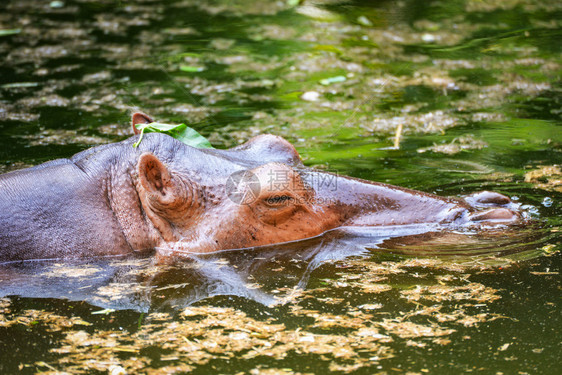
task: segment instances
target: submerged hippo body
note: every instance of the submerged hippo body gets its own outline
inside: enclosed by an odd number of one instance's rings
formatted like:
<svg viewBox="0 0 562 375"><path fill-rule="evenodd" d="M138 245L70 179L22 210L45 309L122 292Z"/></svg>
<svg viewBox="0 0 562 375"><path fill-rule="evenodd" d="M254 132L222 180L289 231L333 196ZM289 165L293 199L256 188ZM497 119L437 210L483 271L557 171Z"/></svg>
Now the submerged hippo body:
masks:
<svg viewBox="0 0 562 375"><path fill-rule="evenodd" d="M66 257L115 255L147 251L158 248L187 253L197 253L257 246L297 240L318 235L330 229L342 226L376 226L421 223L453 223L461 225L477 223L510 223L518 221L518 214L507 208L509 199L499 194L484 192L464 201L446 198L393 186L340 176L305 168L293 146L282 138L271 135L261 135L240 146L227 150L192 148L166 135L151 133L145 135L139 146L135 149L136 136L122 142L91 148L66 159L55 160L27 169L6 173L0 177L0 261ZM132 124L152 121L143 114L134 114Z"/></svg>

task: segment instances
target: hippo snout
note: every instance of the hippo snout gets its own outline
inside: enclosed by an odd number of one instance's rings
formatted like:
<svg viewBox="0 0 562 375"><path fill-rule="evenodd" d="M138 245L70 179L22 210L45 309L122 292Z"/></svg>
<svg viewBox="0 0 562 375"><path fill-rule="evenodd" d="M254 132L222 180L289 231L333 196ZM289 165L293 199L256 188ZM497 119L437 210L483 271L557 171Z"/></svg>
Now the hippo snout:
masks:
<svg viewBox="0 0 562 375"><path fill-rule="evenodd" d="M518 210L519 204L514 203L509 197L499 193L487 191L483 191L471 195L465 198L465 200L471 207L471 211L468 215L468 219L470 223L475 223L488 225L505 224L511 224L521 220L522 216Z"/></svg>
<svg viewBox="0 0 562 375"><path fill-rule="evenodd" d="M470 221L475 222L505 223L512 223L520 219L521 215L517 212L510 209L501 207L502 208L496 208L488 209L484 211L472 213L469 216Z"/></svg>

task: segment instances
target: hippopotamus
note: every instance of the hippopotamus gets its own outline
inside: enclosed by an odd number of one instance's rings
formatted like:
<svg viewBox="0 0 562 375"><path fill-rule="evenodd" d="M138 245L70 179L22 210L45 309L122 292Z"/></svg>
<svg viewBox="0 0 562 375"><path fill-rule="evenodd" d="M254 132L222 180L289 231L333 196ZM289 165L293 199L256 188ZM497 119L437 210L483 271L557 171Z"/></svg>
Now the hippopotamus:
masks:
<svg viewBox="0 0 562 375"><path fill-rule="evenodd" d="M0 175L0 261L77 257L92 257L154 252L164 248L170 254L208 253L223 250L247 248L299 240L320 235L328 230L344 226L394 226L408 224L431 224L478 227L501 224L514 224L522 219L507 196L491 192L480 192L465 199L443 197L399 187L339 175L305 167L296 149L286 140L278 136L266 134L257 136L239 146L229 149L193 148L165 134L147 133L137 147L133 147L140 136L135 135L125 141L90 148L67 159L59 159L29 168ZM132 125L154 122L149 116L136 112L132 117Z"/></svg>

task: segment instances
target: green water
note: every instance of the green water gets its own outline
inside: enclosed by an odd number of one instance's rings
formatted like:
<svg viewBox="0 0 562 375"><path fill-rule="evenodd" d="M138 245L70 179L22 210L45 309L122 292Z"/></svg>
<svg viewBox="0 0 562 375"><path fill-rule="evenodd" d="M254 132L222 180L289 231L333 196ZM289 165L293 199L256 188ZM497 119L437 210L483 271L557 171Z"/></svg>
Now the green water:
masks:
<svg viewBox="0 0 562 375"><path fill-rule="evenodd" d="M73 154L91 146L126 139L131 133L129 119L132 110L142 110L163 123L188 123L220 148L234 146L262 132L282 135L295 145L308 166L453 197L488 188L516 198L534 219L531 225L506 232L464 233L415 245L399 232L338 231L301 243L246 252L226 252L171 265L157 265L152 258L99 260L75 263L49 262L2 266L0 272L0 372L143 373L169 372L275 374L284 373L559 374L562 341L560 255L562 135L561 74L562 7L558 1L289 1L49 1L10 0L0 3L0 171L5 172Z"/></svg>

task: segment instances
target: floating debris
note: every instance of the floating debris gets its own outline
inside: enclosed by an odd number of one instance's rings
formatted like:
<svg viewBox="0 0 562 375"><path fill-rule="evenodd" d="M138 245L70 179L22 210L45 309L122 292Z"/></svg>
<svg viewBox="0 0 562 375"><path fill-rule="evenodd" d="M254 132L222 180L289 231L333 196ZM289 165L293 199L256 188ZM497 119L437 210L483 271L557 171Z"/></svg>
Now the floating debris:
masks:
<svg viewBox="0 0 562 375"><path fill-rule="evenodd" d="M539 188L545 190L562 192L562 170L560 166L556 165L550 166L544 166L534 170L525 173L525 182L532 183Z"/></svg>
<svg viewBox="0 0 562 375"><path fill-rule="evenodd" d="M417 152L422 153L429 151L451 155L456 154L462 151L472 150L474 149L479 150L489 145L486 142L476 139L473 135L467 134L460 137L453 139L450 143L440 144L435 144L432 146L418 149Z"/></svg>

